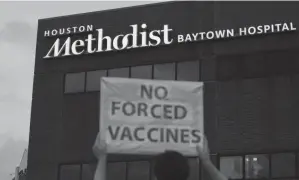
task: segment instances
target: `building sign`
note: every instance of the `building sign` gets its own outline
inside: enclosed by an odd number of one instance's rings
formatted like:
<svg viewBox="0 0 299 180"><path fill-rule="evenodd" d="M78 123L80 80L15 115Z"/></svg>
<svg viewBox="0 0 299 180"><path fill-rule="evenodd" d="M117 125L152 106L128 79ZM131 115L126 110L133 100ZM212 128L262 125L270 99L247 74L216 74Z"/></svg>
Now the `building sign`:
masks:
<svg viewBox="0 0 299 180"><path fill-rule="evenodd" d="M102 78L101 83L101 100L100 123L100 130L97 141L106 141L108 153L137 154L153 154L161 152L165 150L176 150L187 155L196 155L196 145L202 146L203 134L204 130L203 125L203 83L199 82L162 81L119 78Z"/></svg>
<svg viewBox="0 0 299 180"><path fill-rule="evenodd" d="M44 31L44 37L55 37L56 39L45 55L44 59L50 58L72 56L76 56L86 54L90 54L102 52L123 50L157 46L162 45L169 45L175 43L184 43L218 39L232 38L236 37L272 33L277 33L294 31L297 29L292 22L288 23L281 23L246 27L242 27L238 29L227 29L213 30L205 32L192 32L185 34L180 34L178 31L176 37L172 37L171 32L175 31L168 25L164 25L159 29L147 31L148 27L146 23L140 25L136 24L130 25L131 29L131 32L127 32L111 37L105 35L104 29L94 29L93 25L89 25L76 27L69 27L65 28L48 30ZM68 35L86 32L90 33L80 39L75 40L70 37L64 38L58 37L61 35Z"/></svg>

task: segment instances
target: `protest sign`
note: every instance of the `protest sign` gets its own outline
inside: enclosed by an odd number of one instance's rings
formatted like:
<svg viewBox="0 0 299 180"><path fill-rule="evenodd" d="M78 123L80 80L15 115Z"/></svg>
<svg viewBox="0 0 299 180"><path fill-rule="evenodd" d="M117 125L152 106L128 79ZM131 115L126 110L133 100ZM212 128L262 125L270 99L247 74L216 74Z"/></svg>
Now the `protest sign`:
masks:
<svg viewBox="0 0 299 180"><path fill-rule="evenodd" d="M100 124L100 130L97 141L105 141L107 145L107 153L136 154L154 154L162 152L166 150L175 150L187 155L197 155L195 145L202 146L204 133L203 124L203 82L197 82L164 81L158 80L130 79L124 78L101 78L101 85Z"/></svg>

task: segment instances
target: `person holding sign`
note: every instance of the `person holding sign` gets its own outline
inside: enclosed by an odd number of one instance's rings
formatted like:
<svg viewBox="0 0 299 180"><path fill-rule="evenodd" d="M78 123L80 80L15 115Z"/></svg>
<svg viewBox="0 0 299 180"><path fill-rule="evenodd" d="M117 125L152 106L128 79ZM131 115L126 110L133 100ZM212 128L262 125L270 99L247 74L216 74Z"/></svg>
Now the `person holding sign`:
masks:
<svg viewBox="0 0 299 180"><path fill-rule="evenodd" d="M208 157L207 145L203 148L205 143L204 136L204 111L203 106L204 82L195 82L152 80L104 77L101 80L101 90L100 121L99 132L94 145L94 152L98 159L98 167L95 176L95 180L106 180L106 162L107 154L155 155L158 154L155 159L155 174L158 180L187 180L190 168L188 165L187 158L182 155L191 156L198 155L202 163L214 180L227 180L213 165ZM169 151L163 152L166 150L173 150Z"/></svg>
<svg viewBox="0 0 299 180"><path fill-rule="evenodd" d="M170 150L162 153L158 155L154 158L154 174L157 180L187 180L189 176L190 168L188 163L188 159L179 152ZM208 144L206 139L204 139L204 148L199 147L201 146L196 146L196 150L198 155L199 160L202 164L204 168L210 176L212 180L228 180L213 164L210 159L209 152ZM99 147L96 153L98 157L104 157L101 162L106 161L105 155L106 157L106 146L104 142L101 142ZM95 175L94 180L104 180L105 174L105 168L98 166Z"/></svg>

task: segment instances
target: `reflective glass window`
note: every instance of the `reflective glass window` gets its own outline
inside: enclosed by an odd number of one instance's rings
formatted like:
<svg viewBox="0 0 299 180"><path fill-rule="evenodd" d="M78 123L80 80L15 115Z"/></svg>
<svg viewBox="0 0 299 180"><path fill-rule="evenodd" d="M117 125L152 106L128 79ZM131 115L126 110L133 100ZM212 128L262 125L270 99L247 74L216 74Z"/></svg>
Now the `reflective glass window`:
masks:
<svg viewBox="0 0 299 180"><path fill-rule="evenodd" d="M150 166L149 162L145 161L140 161L142 162L129 162L128 165L128 180L149 180L150 174Z"/></svg>
<svg viewBox="0 0 299 180"><path fill-rule="evenodd" d="M247 155L245 158L245 166L246 178L249 179L264 178L268 178L269 176L269 159L268 155Z"/></svg>
<svg viewBox="0 0 299 180"><path fill-rule="evenodd" d="M107 164L107 180L126 180L126 163L124 162L111 162Z"/></svg>
<svg viewBox="0 0 299 180"><path fill-rule="evenodd" d="M273 178L287 177L291 177L295 176L295 154L291 153L283 153L279 154L275 154L271 155L271 174Z"/></svg>
<svg viewBox="0 0 299 180"><path fill-rule="evenodd" d="M232 156L230 157L221 157L220 160L220 170L227 178L232 179L239 179L243 178L243 162L242 157L238 156Z"/></svg>
<svg viewBox="0 0 299 180"><path fill-rule="evenodd" d="M154 79L165 80L175 80L175 63L168 63L166 64L158 64L154 65Z"/></svg>
<svg viewBox="0 0 299 180"><path fill-rule="evenodd" d="M182 81L198 81L199 79L199 61L190 61L186 62L179 62L177 65L177 80Z"/></svg>
<svg viewBox="0 0 299 180"><path fill-rule="evenodd" d="M125 78L129 77L129 68L117 68L119 69L114 69L108 70L108 76L111 77L125 77Z"/></svg>
<svg viewBox="0 0 299 180"><path fill-rule="evenodd" d="M97 164L83 164L82 167L82 180L94 180L94 176Z"/></svg>
<svg viewBox="0 0 299 180"><path fill-rule="evenodd" d="M131 77L133 78L148 79L152 79L152 65L148 65L144 66L141 66L131 67Z"/></svg>
<svg viewBox="0 0 299 180"><path fill-rule="evenodd" d="M87 72L87 76L86 91L98 91L100 90L101 78L106 76L107 72L106 70L99 70L97 71L93 71Z"/></svg>

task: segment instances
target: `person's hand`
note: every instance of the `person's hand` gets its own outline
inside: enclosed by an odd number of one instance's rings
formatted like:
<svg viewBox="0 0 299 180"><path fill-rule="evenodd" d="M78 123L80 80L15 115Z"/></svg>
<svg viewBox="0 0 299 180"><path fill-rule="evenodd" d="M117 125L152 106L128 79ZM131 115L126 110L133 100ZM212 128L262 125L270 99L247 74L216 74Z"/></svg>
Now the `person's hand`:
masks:
<svg viewBox="0 0 299 180"><path fill-rule="evenodd" d="M203 162L208 162L210 161L210 157L209 152L208 142L205 136L203 136L203 147L202 147L198 145L196 147L197 152L200 160Z"/></svg>
<svg viewBox="0 0 299 180"><path fill-rule="evenodd" d="M226 176L222 173L221 173L219 169L217 169L213 163L212 163L210 159L209 152L208 142L206 138L207 137L203 137L203 147L199 146L199 144L196 148L198 153L199 158L201 161L201 163L205 169L206 172L208 173L212 180L228 180Z"/></svg>
<svg viewBox="0 0 299 180"><path fill-rule="evenodd" d="M99 137L99 133L96 139L95 143L93 147L93 151L95 155L99 158L99 157L107 152L107 146L106 142Z"/></svg>

